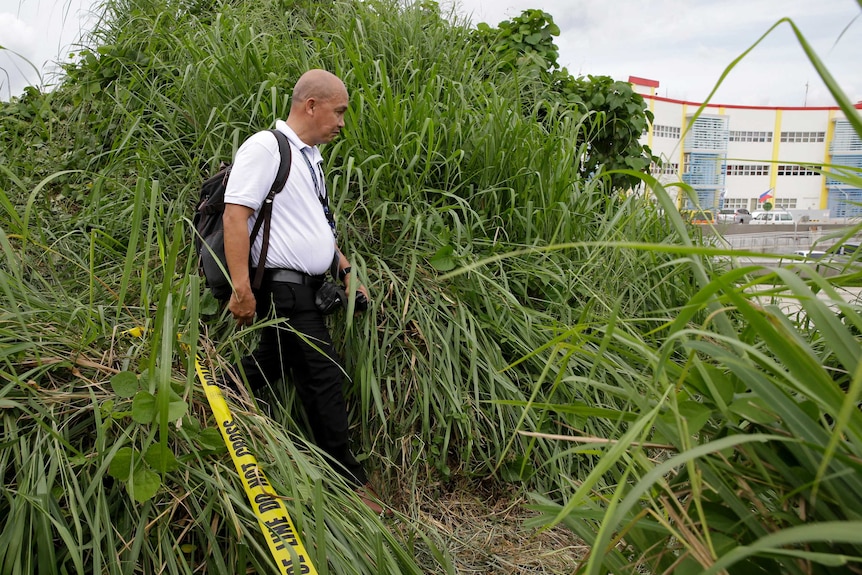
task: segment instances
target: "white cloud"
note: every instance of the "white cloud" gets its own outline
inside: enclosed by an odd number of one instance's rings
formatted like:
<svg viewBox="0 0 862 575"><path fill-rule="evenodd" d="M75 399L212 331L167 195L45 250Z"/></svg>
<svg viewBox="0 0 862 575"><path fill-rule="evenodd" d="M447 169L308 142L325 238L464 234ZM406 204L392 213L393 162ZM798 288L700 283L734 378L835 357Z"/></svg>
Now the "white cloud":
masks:
<svg viewBox="0 0 862 575"><path fill-rule="evenodd" d="M6 49L0 51L0 89L8 98L11 88L18 92L24 85L19 85L26 74L35 74L35 70L26 60L31 60L36 53L37 35L33 28L10 13L0 12L0 46Z"/></svg>
<svg viewBox="0 0 862 575"><path fill-rule="evenodd" d="M90 6L95 0L0 0L0 44L8 50L0 51L0 99L7 99L20 94L25 86L49 83L57 61L62 61L66 58L68 49L79 41L83 31L87 30Z"/></svg>
<svg viewBox="0 0 862 575"><path fill-rule="evenodd" d="M560 50L559 63L575 75L605 75L624 80L633 75L660 81L659 95L698 102L705 99L725 68L781 18L791 18L846 93L853 101L862 99L862 68L857 64L862 48L862 19L853 21L860 13L859 4L852 0L822 0L815 5L809 0L661 0L647 2L640 0L481 0L457 0L463 14L474 13L473 22L484 21L492 25L517 16L525 9L540 9L552 15L562 34L555 41ZM789 24L783 22L734 68L713 98L714 102L747 105L834 105L834 101L805 55Z"/></svg>
<svg viewBox="0 0 862 575"><path fill-rule="evenodd" d="M526 9L540 9L551 14L563 33L555 41L560 51L559 63L575 75L605 75L624 80L633 75L660 81L659 95L682 100L703 101L725 68L782 17L791 17L845 92L853 101L862 100L862 67L857 63L862 52L862 20L856 0L720 0L440 0L444 9L454 5L460 14L495 26L503 20L516 17ZM719 103L750 105L834 105L834 101L800 47L788 23L780 25L732 71L712 100ZM51 69L51 63L64 59L69 48L87 28L88 12L97 0L0 0L0 44L17 51L45 73ZM27 83L38 83L38 78L27 62L0 51L0 98L18 94Z"/></svg>
<svg viewBox="0 0 862 575"><path fill-rule="evenodd" d="M24 51L35 46L36 40L36 33L34 29L13 14L4 12L0 12L0 37L4 46L17 51Z"/></svg>

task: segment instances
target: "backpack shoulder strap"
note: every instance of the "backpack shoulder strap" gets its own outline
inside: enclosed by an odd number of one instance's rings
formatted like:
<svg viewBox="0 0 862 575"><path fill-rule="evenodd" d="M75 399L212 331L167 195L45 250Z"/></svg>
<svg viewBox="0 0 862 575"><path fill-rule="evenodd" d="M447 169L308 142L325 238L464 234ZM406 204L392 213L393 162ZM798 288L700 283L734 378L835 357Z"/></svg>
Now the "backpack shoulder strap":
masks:
<svg viewBox="0 0 862 575"><path fill-rule="evenodd" d="M279 168L271 190L272 195L282 190L286 182L290 172L292 163L292 150L286 135L276 129L272 129L271 131L275 136L278 143L281 159Z"/></svg>
<svg viewBox="0 0 862 575"><path fill-rule="evenodd" d="M252 284L253 289L258 290L262 282L268 248L270 232L270 226L274 196L284 188L291 169L292 159L292 151L287 136L275 129L271 130L277 141L280 154L280 162L276 177L261 209L251 235L252 243L262 225L263 229L262 245L257 268Z"/></svg>

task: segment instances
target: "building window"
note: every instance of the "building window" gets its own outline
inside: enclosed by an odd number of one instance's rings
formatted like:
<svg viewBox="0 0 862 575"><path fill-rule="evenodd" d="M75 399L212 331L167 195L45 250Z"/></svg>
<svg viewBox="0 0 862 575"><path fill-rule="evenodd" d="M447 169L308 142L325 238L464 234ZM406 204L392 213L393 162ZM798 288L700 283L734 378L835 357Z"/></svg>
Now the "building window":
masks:
<svg viewBox="0 0 862 575"><path fill-rule="evenodd" d="M730 131L729 141L734 142L772 142L773 133L764 131Z"/></svg>
<svg viewBox="0 0 862 575"><path fill-rule="evenodd" d="M747 208L749 204L749 201L743 198L725 198L724 203L724 209L730 209Z"/></svg>
<svg viewBox="0 0 862 575"><path fill-rule="evenodd" d="M848 120L836 120L835 125L834 136L831 142L831 154L857 154L862 151L862 141Z"/></svg>
<svg viewBox="0 0 862 575"><path fill-rule="evenodd" d="M679 163L664 163L660 168L656 163L652 163L650 168L650 172L653 176L664 175L677 175L679 172Z"/></svg>
<svg viewBox="0 0 862 575"><path fill-rule="evenodd" d="M811 166L789 165L778 165L777 170L777 176L819 176L822 174L818 171L815 171L815 168L819 169L819 167Z"/></svg>
<svg viewBox="0 0 862 575"><path fill-rule="evenodd" d="M773 200L776 208L793 209L797 207L797 198L778 198Z"/></svg>
<svg viewBox="0 0 862 575"><path fill-rule="evenodd" d="M769 165L763 164L728 164L726 167L726 176L769 176Z"/></svg>
<svg viewBox="0 0 862 575"><path fill-rule="evenodd" d="M653 125L653 133L654 137L661 138L667 138L680 139L681 133L681 128L677 127L662 125Z"/></svg>
<svg viewBox="0 0 862 575"><path fill-rule="evenodd" d="M781 142L792 143L810 143L825 142L825 132L781 132Z"/></svg>
<svg viewBox="0 0 862 575"><path fill-rule="evenodd" d="M832 217L843 218L862 216L862 189L856 188L833 188L829 190L828 204Z"/></svg>

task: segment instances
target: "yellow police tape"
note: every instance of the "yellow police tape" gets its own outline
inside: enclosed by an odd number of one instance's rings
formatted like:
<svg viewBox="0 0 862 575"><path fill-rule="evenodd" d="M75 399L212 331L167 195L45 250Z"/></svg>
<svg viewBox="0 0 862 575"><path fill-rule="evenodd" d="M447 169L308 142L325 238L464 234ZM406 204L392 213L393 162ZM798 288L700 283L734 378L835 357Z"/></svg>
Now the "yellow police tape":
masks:
<svg viewBox="0 0 862 575"><path fill-rule="evenodd" d="M209 381L209 370L202 365L200 358L195 357L195 368L245 490L268 544L273 557L282 575L318 575L299 537L282 499L273 493L268 481L242 436L238 424L234 421L220 388Z"/></svg>

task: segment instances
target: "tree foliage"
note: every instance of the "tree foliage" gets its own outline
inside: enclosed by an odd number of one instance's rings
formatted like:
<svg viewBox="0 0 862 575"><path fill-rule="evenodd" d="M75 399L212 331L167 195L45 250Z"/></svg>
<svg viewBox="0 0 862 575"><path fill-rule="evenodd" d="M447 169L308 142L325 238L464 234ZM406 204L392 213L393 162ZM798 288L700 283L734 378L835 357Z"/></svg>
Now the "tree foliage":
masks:
<svg viewBox="0 0 862 575"><path fill-rule="evenodd" d="M501 22L496 29L480 22L472 36L476 44L485 48L495 61L499 74L515 74L534 80L540 87L524 104L526 111L538 106L542 118L553 108L562 107L570 111L576 119L582 120L580 136L587 145L587 151L581 161L581 174L586 178L603 171L626 170L648 173L652 163L660 164L660 159L652 154L648 146L640 143L639 139L654 118L641 95L636 94L629 83L602 76L574 77L558 63L559 53L553 39L561 33L551 15L541 10L526 10L518 17ZM623 190L636 187L641 183L639 177L614 173L611 178L614 187Z"/></svg>

